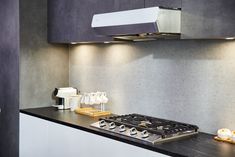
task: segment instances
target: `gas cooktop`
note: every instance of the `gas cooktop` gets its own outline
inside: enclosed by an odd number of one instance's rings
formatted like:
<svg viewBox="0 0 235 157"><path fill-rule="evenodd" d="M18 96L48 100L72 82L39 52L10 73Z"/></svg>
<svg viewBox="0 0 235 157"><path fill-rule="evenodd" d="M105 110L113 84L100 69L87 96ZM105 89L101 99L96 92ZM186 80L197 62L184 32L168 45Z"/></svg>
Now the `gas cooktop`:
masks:
<svg viewBox="0 0 235 157"><path fill-rule="evenodd" d="M129 115L112 116L104 118L100 118L98 122L91 124L92 127L98 128L104 131L111 132L121 135L126 136L143 141L154 144L158 142L173 139L191 135L197 134L199 128L195 125L188 124L174 121L157 118L138 114L127 114Z"/></svg>

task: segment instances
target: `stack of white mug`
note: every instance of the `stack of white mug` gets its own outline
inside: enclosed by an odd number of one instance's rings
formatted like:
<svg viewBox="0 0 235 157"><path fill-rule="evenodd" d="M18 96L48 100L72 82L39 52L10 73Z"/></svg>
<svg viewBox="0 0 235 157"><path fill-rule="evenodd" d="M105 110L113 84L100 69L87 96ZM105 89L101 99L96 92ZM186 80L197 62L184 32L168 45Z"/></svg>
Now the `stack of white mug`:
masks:
<svg viewBox="0 0 235 157"><path fill-rule="evenodd" d="M108 101L108 100L106 92L101 92L97 91L97 92L86 93L85 92L81 98L81 102L80 102L81 104L90 105L102 105L100 106L102 111L106 110L105 109L104 106L105 108L104 103L105 105Z"/></svg>

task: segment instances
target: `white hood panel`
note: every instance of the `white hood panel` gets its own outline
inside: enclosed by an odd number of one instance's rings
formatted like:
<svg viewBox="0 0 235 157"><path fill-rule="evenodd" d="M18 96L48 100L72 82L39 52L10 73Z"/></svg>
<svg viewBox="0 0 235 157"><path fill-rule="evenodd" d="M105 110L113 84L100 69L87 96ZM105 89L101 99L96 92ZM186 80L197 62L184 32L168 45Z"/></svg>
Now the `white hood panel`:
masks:
<svg viewBox="0 0 235 157"><path fill-rule="evenodd" d="M143 34L144 33L180 33L181 25L181 10L166 9L158 7L150 7L152 8L147 8L131 10L115 12L99 14L95 14L93 17L91 26L96 30L97 30L98 34L109 35L111 36L118 35Z"/></svg>

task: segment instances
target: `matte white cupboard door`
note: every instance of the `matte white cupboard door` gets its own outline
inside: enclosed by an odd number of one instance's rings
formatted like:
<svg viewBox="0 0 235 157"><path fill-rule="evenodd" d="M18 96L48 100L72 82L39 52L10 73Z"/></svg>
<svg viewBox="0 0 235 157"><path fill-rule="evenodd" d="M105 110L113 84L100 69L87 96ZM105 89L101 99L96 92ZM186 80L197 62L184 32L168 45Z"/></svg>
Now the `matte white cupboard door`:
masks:
<svg viewBox="0 0 235 157"><path fill-rule="evenodd" d="M48 154L50 148L49 143L49 133L48 135L49 130L48 126L49 124L45 121L38 118L37 118L23 114L20 114L20 157L49 157Z"/></svg>
<svg viewBox="0 0 235 157"><path fill-rule="evenodd" d="M141 148L107 138L83 131L62 125L45 120L40 119L35 117L23 114L20 114L20 157L83 157L89 157L93 156L98 157L152 157L168 157L165 155L161 154Z"/></svg>

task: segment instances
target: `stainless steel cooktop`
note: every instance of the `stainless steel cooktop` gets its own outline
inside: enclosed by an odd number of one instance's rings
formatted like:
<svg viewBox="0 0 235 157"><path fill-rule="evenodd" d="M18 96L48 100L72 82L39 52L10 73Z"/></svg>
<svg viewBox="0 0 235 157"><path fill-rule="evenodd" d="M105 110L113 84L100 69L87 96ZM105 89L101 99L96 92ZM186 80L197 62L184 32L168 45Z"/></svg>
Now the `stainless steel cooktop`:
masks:
<svg viewBox="0 0 235 157"><path fill-rule="evenodd" d="M100 118L98 122L91 124L92 127L98 128L103 131L110 132L114 133L119 135L126 136L143 141L154 144L158 142L182 137L197 134L199 128L195 125L194 125L168 120L153 117L137 114L130 114L126 115L114 116L104 118Z"/></svg>

